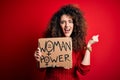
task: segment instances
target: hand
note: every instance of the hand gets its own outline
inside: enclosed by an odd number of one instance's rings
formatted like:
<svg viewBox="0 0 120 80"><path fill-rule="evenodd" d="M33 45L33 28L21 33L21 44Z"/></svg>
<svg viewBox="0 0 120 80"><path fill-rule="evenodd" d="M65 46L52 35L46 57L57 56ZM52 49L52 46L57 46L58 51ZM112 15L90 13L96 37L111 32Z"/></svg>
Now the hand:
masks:
<svg viewBox="0 0 120 80"><path fill-rule="evenodd" d="M40 61L40 57L42 53L40 52L40 48L37 48L37 49L34 54L35 59L39 62Z"/></svg>
<svg viewBox="0 0 120 80"><path fill-rule="evenodd" d="M92 37L88 42L88 43L87 47L89 47L93 44L97 42L99 42L99 38L98 40L99 35L96 35L92 36Z"/></svg>
<svg viewBox="0 0 120 80"><path fill-rule="evenodd" d="M98 39L99 35L94 36L92 37L93 43L95 43L99 41Z"/></svg>

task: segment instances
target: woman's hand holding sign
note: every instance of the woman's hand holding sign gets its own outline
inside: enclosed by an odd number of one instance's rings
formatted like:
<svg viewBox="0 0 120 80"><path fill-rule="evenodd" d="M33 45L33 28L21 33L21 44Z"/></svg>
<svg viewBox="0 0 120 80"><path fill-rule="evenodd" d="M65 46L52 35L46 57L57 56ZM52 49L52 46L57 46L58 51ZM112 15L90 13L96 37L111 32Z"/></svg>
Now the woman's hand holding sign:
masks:
<svg viewBox="0 0 120 80"><path fill-rule="evenodd" d="M34 54L35 58L38 62L40 61L40 57L42 53L40 52L40 48L37 48L37 49Z"/></svg>

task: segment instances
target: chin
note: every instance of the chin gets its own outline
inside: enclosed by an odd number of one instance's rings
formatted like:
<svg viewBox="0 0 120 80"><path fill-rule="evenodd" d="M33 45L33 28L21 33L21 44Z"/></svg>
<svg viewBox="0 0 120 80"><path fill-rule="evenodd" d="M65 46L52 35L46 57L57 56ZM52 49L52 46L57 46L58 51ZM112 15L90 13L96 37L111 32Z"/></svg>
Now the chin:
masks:
<svg viewBox="0 0 120 80"><path fill-rule="evenodd" d="M70 35L65 35L65 37L70 37Z"/></svg>
<svg viewBox="0 0 120 80"><path fill-rule="evenodd" d="M64 36L67 37L71 37L69 36Z"/></svg>

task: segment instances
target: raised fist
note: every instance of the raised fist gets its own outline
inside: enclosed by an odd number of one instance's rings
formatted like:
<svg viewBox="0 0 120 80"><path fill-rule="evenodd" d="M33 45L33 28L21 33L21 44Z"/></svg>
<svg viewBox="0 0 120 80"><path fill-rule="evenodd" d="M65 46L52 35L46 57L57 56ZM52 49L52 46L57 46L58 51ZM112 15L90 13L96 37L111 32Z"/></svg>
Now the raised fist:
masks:
<svg viewBox="0 0 120 80"><path fill-rule="evenodd" d="M89 47L93 44L97 42L99 42L99 38L98 40L99 35L96 35L92 36L92 38L88 41L88 45L87 46Z"/></svg>

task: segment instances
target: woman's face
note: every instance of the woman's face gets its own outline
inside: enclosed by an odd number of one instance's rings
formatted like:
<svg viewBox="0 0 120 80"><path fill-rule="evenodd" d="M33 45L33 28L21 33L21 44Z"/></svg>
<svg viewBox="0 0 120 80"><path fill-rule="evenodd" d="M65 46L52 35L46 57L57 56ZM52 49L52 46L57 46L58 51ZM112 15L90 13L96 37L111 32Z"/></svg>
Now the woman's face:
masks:
<svg viewBox="0 0 120 80"><path fill-rule="evenodd" d="M63 16L62 14L60 21L60 25L65 36L66 37L70 37L73 31L73 25L74 27L73 21L71 16L64 14Z"/></svg>

